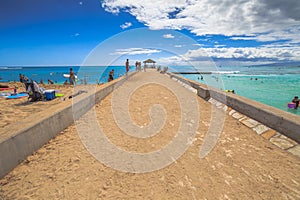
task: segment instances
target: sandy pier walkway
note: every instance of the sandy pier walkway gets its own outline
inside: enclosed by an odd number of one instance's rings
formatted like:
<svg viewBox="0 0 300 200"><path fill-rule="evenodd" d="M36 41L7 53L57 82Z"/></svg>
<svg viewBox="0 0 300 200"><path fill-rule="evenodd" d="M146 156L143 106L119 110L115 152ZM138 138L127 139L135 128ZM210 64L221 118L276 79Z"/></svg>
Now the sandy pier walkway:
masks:
<svg viewBox="0 0 300 200"><path fill-rule="evenodd" d="M169 165L146 173L140 173L149 166L148 162L141 163L141 168L134 168L137 173L126 172L112 168L115 163L120 164L122 160L111 160L111 166L104 164L91 155L80 138L85 137L77 132L84 127L89 128L89 117L84 117L74 124L66 129L42 148L28 158L0 181L0 199L300 199L300 158L280 149L255 133L240 122L226 114L222 132L215 146L205 158L199 158L199 151L215 115L212 105L200 98L166 76L153 71L138 73L99 103L95 107L93 111L100 126L108 139L120 149L130 153L144 154L161 150L177 137L182 118L182 105L176 93L190 92L190 98L195 97L198 107L192 104L189 105L199 111L199 117L192 122L198 123L194 139L190 141L189 146L183 155ZM128 102L128 108L131 120L140 128L151 126L151 118L148 111L151 106L157 104L164 108L166 116L162 129L156 134L143 138L137 138L127 134L116 123L116 111L113 110L115 94L121 94L133 85L141 83L148 79L148 83L135 89ZM125 166L128 160L123 160Z"/></svg>

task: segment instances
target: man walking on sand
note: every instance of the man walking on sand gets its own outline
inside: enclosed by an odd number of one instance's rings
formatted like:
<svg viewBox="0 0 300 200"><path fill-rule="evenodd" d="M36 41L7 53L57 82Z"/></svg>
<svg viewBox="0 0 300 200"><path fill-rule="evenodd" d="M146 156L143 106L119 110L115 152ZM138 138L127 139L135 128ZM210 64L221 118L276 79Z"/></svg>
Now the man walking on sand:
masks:
<svg viewBox="0 0 300 200"><path fill-rule="evenodd" d="M127 58L126 62L125 66L126 64L126 76L129 70L129 60Z"/></svg>
<svg viewBox="0 0 300 200"><path fill-rule="evenodd" d="M69 77L70 85L75 85L76 81L75 76L75 74L72 68L70 68L70 72Z"/></svg>

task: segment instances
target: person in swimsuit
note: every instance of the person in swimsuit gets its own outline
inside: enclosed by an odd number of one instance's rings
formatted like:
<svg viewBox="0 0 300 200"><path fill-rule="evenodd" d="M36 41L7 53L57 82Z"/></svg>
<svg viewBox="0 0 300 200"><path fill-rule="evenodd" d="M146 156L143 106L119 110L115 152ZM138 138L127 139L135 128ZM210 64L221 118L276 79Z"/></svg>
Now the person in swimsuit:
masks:
<svg viewBox="0 0 300 200"><path fill-rule="evenodd" d="M108 83L109 82L111 81L114 80L114 69L112 69L109 73Z"/></svg>
<svg viewBox="0 0 300 200"><path fill-rule="evenodd" d="M48 84L54 84L54 82L52 80L48 79Z"/></svg>
<svg viewBox="0 0 300 200"><path fill-rule="evenodd" d="M70 78L69 76L70 85L75 85L75 76L74 72L72 68L70 68Z"/></svg>
<svg viewBox="0 0 300 200"><path fill-rule="evenodd" d="M23 82L24 77L23 76L20 72L19 76L19 80L22 84Z"/></svg>
<svg viewBox="0 0 300 200"><path fill-rule="evenodd" d="M126 66L126 75L128 73L129 69L129 60L127 59L125 64Z"/></svg>
<svg viewBox="0 0 300 200"><path fill-rule="evenodd" d="M294 109L297 109L299 105L299 100L298 96L295 96L293 100L292 101L295 105L294 104Z"/></svg>

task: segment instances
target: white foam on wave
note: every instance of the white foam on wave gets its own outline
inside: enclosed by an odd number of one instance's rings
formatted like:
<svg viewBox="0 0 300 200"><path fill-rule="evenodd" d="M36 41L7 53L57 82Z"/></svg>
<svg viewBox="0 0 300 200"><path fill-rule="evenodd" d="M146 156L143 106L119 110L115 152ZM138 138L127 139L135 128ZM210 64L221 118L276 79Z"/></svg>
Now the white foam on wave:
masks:
<svg viewBox="0 0 300 200"><path fill-rule="evenodd" d="M0 67L0 70L15 70L22 69L22 67Z"/></svg>
<svg viewBox="0 0 300 200"><path fill-rule="evenodd" d="M237 74L241 71L211 71L211 73L222 74Z"/></svg>

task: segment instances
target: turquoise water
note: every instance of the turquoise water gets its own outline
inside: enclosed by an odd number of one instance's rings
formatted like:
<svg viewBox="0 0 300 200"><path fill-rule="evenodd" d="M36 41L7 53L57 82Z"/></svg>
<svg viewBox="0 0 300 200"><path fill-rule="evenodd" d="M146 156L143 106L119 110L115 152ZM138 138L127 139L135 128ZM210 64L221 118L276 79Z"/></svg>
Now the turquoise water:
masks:
<svg viewBox="0 0 300 200"><path fill-rule="evenodd" d="M300 109L296 110L287 108L287 102L290 102L294 96L300 96L300 67L259 67L224 67L212 70L214 74L190 75L181 75L187 78L206 84L222 90L235 90L235 93L241 96L266 104L300 116ZM195 71L195 68L186 68L185 71ZM178 70L175 66L172 70L177 71L183 71L182 69ZM205 71L199 69L200 72ZM203 80L200 79L202 75Z"/></svg>

